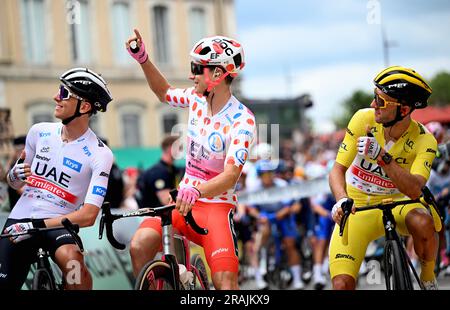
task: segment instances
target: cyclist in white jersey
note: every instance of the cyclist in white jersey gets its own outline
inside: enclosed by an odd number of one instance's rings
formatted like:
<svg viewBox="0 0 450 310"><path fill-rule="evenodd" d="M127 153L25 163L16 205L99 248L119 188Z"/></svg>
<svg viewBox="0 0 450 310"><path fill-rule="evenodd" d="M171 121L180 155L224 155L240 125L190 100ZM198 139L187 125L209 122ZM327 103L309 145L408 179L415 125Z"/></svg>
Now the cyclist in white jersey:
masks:
<svg viewBox="0 0 450 310"><path fill-rule="evenodd" d="M23 193L10 214L4 229L4 233L19 233L29 229L61 226L61 219L66 218L82 227L93 225L104 199L113 158L111 150L101 142L89 127L89 117L99 111L104 112L112 98L103 78L87 68L74 68L63 73L60 78L61 84L58 92L54 97L56 104L54 114L56 118L61 119L62 123L39 123L32 126L27 135L25 150L16 164L8 174L7 181L15 189L23 187ZM50 255L60 268L65 279L66 289L92 289L92 279L84 263L84 258L70 235L65 228L45 233L42 240L50 251ZM9 288L20 289L25 279L38 247L42 246L35 238L27 234L9 239L0 239L0 288ZM71 281L65 277L73 269L74 261L78 261L80 268L80 281Z"/></svg>
<svg viewBox="0 0 450 310"><path fill-rule="evenodd" d="M179 212L174 212L173 225L190 239L204 248L206 258L212 272L213 283L216 289L238 289L238 262L236 237L234 231L232 217L237 201L234 189L248 155L256 133L255 120L253 113L233 96L230 87L232 81L244 67L244 56L242 46L235 40L220 36L205 38L196 43L191 52L191 78L194 82L194 87L186 89L172 88L167 81L150 60L139 32L135 30L136 36L125 42L130 55L140 63L150 87L161 102L165 102L174 107L180 107L189 109L187 140L186 172L180 184L176 205ZM150 218L143 222L132 240L130 249L135 275L157 253L161 244L161 228L158 219ZM190 227L186 226L182 216L191 210L199 225L209 229L208 235L201 236L192 231Z"/></svg>

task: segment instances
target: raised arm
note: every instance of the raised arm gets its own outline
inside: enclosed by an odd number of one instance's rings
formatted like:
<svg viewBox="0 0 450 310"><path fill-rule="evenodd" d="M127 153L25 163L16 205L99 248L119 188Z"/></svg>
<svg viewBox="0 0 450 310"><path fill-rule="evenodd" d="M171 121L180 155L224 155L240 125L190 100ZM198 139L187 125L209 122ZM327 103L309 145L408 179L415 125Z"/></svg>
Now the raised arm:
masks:
<svg viewBox="0 0 450 310"><path fill-rule="evenodd" d="M134 29L135 35L126 41L126 46L127 50L132 57L140 64L143 70L147 80L149 86L161 102L165 102L165 98L167 91L170 87L170 85L166 79L154 64L150 60L146 51L144 42L138 30L139 29Z"/></svg>

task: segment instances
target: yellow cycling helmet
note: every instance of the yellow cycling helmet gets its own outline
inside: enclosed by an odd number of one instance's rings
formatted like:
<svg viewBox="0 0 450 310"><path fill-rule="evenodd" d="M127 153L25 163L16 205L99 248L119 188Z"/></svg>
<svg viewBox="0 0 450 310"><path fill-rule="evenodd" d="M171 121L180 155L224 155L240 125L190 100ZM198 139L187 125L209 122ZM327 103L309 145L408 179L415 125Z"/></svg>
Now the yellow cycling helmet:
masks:
<svg viewBox="0 0 450 310"><path fill-rule="evenodd" d="M384 93L389 96L398 100L402 103L410 106L414 109L421 109L426 107L428 99L432 93L432 89L422 77L415 70L399 66L392 66L383 70L375 77L374 84Z"/></svg>

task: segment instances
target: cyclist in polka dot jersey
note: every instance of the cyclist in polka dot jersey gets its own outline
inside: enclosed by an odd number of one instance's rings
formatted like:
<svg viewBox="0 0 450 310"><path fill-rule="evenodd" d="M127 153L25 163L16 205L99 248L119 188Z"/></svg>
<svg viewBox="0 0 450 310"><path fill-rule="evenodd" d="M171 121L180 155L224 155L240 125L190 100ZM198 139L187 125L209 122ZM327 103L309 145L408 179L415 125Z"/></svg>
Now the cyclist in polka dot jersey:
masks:
<svg viewBox="0 0 450 310"><path fill-rule="evenodd" d="M236 40L221 36L205 38L195 44L190 54L192 61L190 78L194 83L194 87L185 89L173 88L150 60L139 32L135 30L136 36L128 40L126 44L130 55L140 63L150 87L162 102L167 102L170 106L189 109L187 137L186 172L180 184L176 205L179 212L173 213L173 225L191 240L204 248L206 259L211 270L213 283L216 289L238 289L238 262L237 243L232 220L237 200L234 190L256 135L255 119L253 113L233 96L230 88L232 81L244 67L244 55L242 47ZM143 222L131 241L130 250L135 275L161 249L161 232L160 219L150 218ZM199 235L186 225L182 216L191 210L200 226L208 228L209 232L206 236Z"/></svg>

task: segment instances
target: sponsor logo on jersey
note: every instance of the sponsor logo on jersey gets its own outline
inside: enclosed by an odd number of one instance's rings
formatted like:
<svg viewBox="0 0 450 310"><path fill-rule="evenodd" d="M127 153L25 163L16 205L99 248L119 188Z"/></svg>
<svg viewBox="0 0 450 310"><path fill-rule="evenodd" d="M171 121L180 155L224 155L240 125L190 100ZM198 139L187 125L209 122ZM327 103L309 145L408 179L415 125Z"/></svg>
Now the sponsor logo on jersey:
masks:
<svg viewBox="0 0 450 310"><path fill-rule="evenodd" d="M430 162L426 161L425 160L424 165L427 170L427 171L431 171L432 166Z"/></svg>
<svg viewBox="0 0 450 310"><path fill-rule="evenodd" d="M191 125L193 126L197 126L198 122L198 120L194 118L192 118L190 122Z"/></svg>
<svg viewBox="0 0 450 310"><path fill-rule="evenodd" d="M49 132L40 132L39 135L39 137L43 138L41 137L47 137L51 135L51 133Z"/></svg>
<svg viewBox="0 0 450 310"><path fill-rule="evenodd" d="M248 151L246 149L242 148L235 152L235 155L238 161L243 165L248 157Z"/></svg>
<svg viewBox="0 0 450 310"><path fill-rule="evenodd" d="M225 143L223 138L220 133L216 132L214 132L209 136L208 141L209 145L212 151L217 152L221 152L223 151L225 147Z"/></svg>
<svg viewBox="0 0 450 310"><path fill-rule="evenodd" d="M408 153L413 149L414 145L414 141L413 141L408 138L406 142L404 143L403 147L404 151Z"/></svg>
<svg viewBox="0 0 450 310"><path fill-rule="evenodd" d="M96 195L98 195L104 197L105 197L107 189L103 187L99 186L94 186L93 189L92 193Z"/></svg>
<svg viewBox="0 0 450 310"><path fill-rule="evenodd" d="M249 136L251 139L253 136L253 135L250 131L242 129L240 131L239 129L238 135L242 134L245 135Z"/></svg>
<svg viewBox="0 0 450 310"><path fill-rule="evenodd" d="M360 168L361 168L371 173L377 174L383 177L387 178L387 176L379 165L371 163L370 161L367 161L363 158L362 157L360 164Z"/></svg>
<svg viewBox="0 0 450 310"><path fill-rule="evenodd" d="M98 142L98 146L100 147L104 147L104 143L97 137Z"/></svg>
<svg viewBox="0 0 450 310"><path fill-rule="evenodd" d="M426 152L429 152L435 154L437 153L436 150L435 150L431 148L427 148Z"/></svg>
<svg viewBox="0 0 450 310"><path fill-rule="evenodd" d="M72 159L65 157L63 159L63 165L75 171L80 172L82 167L82 164Z"/></svg>
<svg viewBox="0 0 450 310"><path fill-rule="evenodd" d="M109 176L109 174L105 172L102 171L100 174L100 176L108 178Z"/></svg>
<svg viewBox="0 0 450 310"><path fill-rule="evenodd" d="M397 157L399 158L395 158L396 163L405 165L409 164L407 161L407 159L402 157Z"/></svg>
<svg viewBox="0 0 450 310"><path fill-rule="evenodd" d="M339 149L339 152L345 151L349 151L348 150L346 143L342 142Z"/></svg>
<svg viewBox="0 0 450 310"><path fill-rule="evenodd" d="M40 154L36 154L35 158L36 156L36 159L47 161L50 161L50 158L43 156L38 155Z"/></svg>
<svg viewBox="0 0 450 310"><path fill-rule="evenodd" d="M88 147L86 146L84 146L83 149L84 154L88 156L89 157L93 154L90 152Z"/></svg>
<svg viewBox="0 0 450 310"><path fill-rule="evenodd" d="M53 181L65 187L69 187L69 183L71 178L71 176L63 172L58 173L56 167L50 167L47 163L43 163L39 161L38 160L35 167L34 174L38 176L41 176L47 179L53 179Z"/></svg>
<svg viewBox="0 0 450 310"><path fill-rule="evenodd" d="M29 186L45 190L58 197L61 198L70 203L75 203L77 197L55 184L46 180L46 179L33 175L27 178L28 182L28 186ZM31 194L29 197L32 198Z"/></svg>
<svg viewBox="0 0 450 310"><path fill-rule="evenodd" d="M396 187L392 181L383 178L373 174L373 172L371 173L367 172L360 168L356 166L351 167L351 172L357 177L362 180L372 184L377 185L384 188L396 188ZM377 172L378 174L381 172ZM373 169L376 170L377 168Z"/></svg>
<svg viewBox="0 0 450 310"><path fill-rule="evenodd" d="M42 153L46 153L50 151L50 147L48 146L46 147L42 147L40 151Z"/></svg>
<svg viewBox="0 0 450 310"><path fill-rule="evenodd" d="M234 122L228 114L226 114L225 117L231 125L232 124L234 123Z"/></svg>
<svg viewBox="0 0 450 310"><path fill-rule="evenodd" d="M190 148L189 152L191 157L195 159L202 159L209 160L211 152L204 147L198 143L197 143L192 140L191 140L190 144Z"/></svg>

